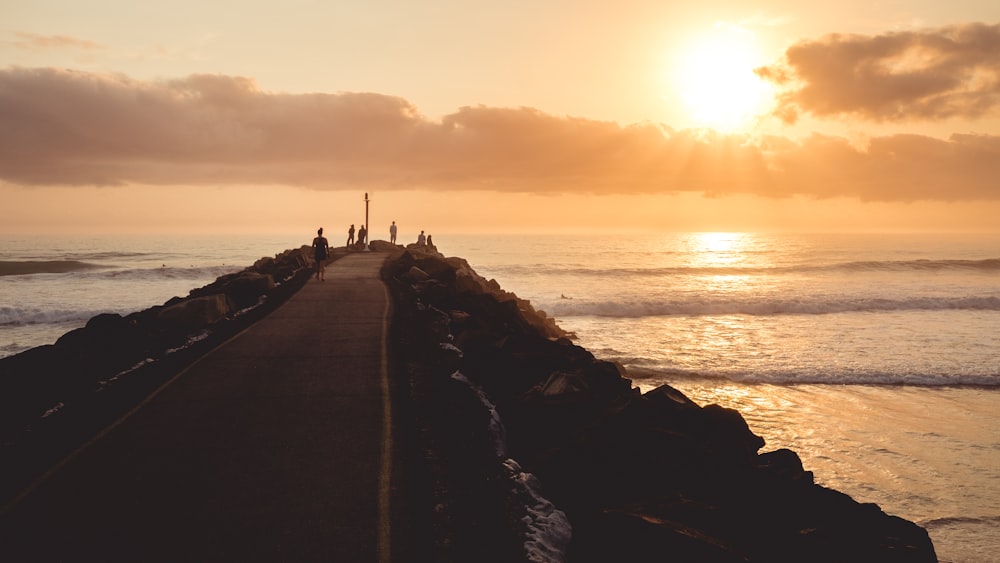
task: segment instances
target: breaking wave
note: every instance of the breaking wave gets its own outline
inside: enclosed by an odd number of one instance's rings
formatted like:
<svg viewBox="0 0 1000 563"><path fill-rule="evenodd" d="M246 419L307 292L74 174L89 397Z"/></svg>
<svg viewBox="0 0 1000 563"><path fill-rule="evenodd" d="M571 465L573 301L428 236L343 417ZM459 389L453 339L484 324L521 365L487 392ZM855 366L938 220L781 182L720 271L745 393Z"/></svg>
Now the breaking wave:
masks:
<svg viewBox="0 0 1000 563"><path fill-rule="evenodd" d="M106 310L89 310L55 309L49 310L33 307L16 307L0 306L0 326L22 326L52 324L82 323L99 314L107 312Z"/></svg>
<svg viewBox="0 0 1000 563"><path fill-rule="evenodd" d="M580 265L563 266L555 269L558 273L573 276L591 276L608 277L718 275L773 275L807 273L840 272L844 273L871 272L944 272L949 271L995 273L1000 273L1000 258L979 260L930 260L926 259L903 261L853 261L819 265L807 264L784 266L682 266L655 268L638 267L596 268ZM501 268L503 275L512 277L542 273L552 273L553 267L541 264L512 265Z"/></svg>
<svg viewBox="0 0 1000 563"><path fill-rule="evenodd" d="M226 265L179 267L165 265L152 268L124 268L75 260L54 260L50 261L0 261L0 276L23 276L39 274L77 274L96 279L117 280L134 280L189 279L193 280L206 279L214 279L223 275L241 270L242 267Z"/></svg>
<svg viewBox="0 0 1000 563"><path fill-rule="evenodd" d="M847 371L842 369L826 371L816 370L785 370L723 371L714 372L701 370L667 369L651 369L616 359L625 366L631 379L638 384L648 381L654 381L665 378L671 380L702 380L709 379L724 380L748 384L793 385L843 385L940 387L959 386L1000 388L1000 373L992 374L971 374L867 371L863 370Z"/></svg>
<svg viewBox="0 0 1000 563"><path fill-rule="evenodd" d="M103 266L96 264L74 260L50 260L46 261L0 261L0 276L12 276L42 274L61 274L87 270L93 270L102 268Z"/></svg>
<svg viewBox="0 0 1000 563"><path fill-rule="evenodd" d="M176 267L164 266L157 268L147 268L125 269L95 272L87 275L97 276L108 280L149 281L170 279L183 280L214 280L221 276L241 270L243 268L221 265L223 266L191 267Z"/></svg>
<svg viewBox="0 0 1000 563"><path fill-rule="evenodd" d="M729 315L771 316L782 315L818 315L849 312L853 313L899 311L933 311L956 310L1000 311L1000 297L989 296L922 297L917 296L899 299L876 298L808 299L783 298L743 299L709 298L701 300L645 300L590 302L583 300L561 300L538 304L539 308L556 317L592 316L622 318L636 318L656 316L696 316Z"/></svg>

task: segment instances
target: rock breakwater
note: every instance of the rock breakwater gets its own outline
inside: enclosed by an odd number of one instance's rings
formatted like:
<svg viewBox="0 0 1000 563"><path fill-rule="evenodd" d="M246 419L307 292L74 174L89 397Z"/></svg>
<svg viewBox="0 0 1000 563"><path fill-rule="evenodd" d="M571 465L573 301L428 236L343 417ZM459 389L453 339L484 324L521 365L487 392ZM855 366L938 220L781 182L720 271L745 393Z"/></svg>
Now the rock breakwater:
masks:
<svg viewBox="0 0 1000 563"><path fill-rule="evenodd" d="M699 406L668 385L641 395L622 368L576 346L551 318L477 274L465 261L414 247L387 265L384 275L396 298L395 344L400 374L406 378L413 442L411 472L427 482L414 485L413 508L426 510L421 531L430 541L430 558L437 561L548 561L595 562L696 561L703 562L776 561L937 561L928 533L915 524L816 484L793 450L761 451L765 441L752 433L739 412L714 405ZM532 502L522 504L513 484L517 480L534 482Z"/></svg>

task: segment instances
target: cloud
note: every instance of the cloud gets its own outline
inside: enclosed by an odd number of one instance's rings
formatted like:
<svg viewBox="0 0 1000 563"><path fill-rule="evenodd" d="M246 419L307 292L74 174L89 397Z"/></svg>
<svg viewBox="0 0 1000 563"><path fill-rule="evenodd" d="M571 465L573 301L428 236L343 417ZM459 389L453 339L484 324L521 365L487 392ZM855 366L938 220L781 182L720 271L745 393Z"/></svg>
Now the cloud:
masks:
<svg viewBox="0 0 1000 563"><path fill-rule="evenodd" d="M373 93L286 94L261 91L250 78L200 74L173 81L149 82L122 76L49 69L11 68L0 74L0 180L20 185L111 185L136 184L179 185L282 184L324 189L434 189L548 193L740 193L782 197L798 194L820 197L848 196L881 201L1000 199L1000 136L957 135L945 140L913 135L874 138L864 150L844 139L817 135L800 142L778 137L752 140L742 136L676 130L650 123L630 125L546 114L530 108L464 107L438 121L429 120L405 99Z"/></svg>
<svg viewBox="0 0 1000 563"><path fill-rule="evenodd" d="M1000 24L990 25L973 23L921 31L895 32L877 36L831 35L818 40L801 42L789 48L782 63L758 69L758 74L784 88L777 114L787 121L794 121L801 112L820 116L848 115L874 121L935 120L955 117L976 118L1000 113Z"/></svg>
<svg viewBox="0 0 1000 563"><path fill-rule="evenodd" d="M65 49L90 51L103 49L103 46L92 41L63 35L42 35L24 32L16 32L14 35L18 38L10 43L20 50L30 51L49 50L61 50Z"/></svg>

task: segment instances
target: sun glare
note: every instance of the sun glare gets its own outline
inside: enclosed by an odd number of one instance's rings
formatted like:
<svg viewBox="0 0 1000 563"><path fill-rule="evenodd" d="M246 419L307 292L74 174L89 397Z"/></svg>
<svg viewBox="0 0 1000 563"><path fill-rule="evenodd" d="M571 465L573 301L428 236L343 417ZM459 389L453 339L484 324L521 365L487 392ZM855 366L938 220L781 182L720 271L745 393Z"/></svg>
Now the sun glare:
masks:
<svg viewBox="0 0 1000 563"><path fill-rule="evenodd" d="M728 27L718 27L710 33L692 41L678 56L674 69L672 82L690 117L698 126L711 128L723 132L733 132L753 126L756 117L766 112L772 94L769 86L752 71L765 63L752 33L745 30Z"/></svg>
<svg viewBox="0 0 1000 563"><path fill-rule="evenodd" d="M687 242L696 262L690 265L700 267L726 267L743 265L747 259L746 253L753 243L752 237L745 233L723 232L706 232L702 233L693 233Z"/></svg>

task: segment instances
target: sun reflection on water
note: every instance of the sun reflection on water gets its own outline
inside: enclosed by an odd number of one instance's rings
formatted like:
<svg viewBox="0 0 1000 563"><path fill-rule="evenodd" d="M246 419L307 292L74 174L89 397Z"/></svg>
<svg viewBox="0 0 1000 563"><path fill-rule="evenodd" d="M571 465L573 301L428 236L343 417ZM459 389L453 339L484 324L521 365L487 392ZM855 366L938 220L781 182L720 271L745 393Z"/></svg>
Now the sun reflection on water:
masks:
<svg viewBox="0 0 1000 563"><path fill-rule="evenodd" d="M743 265L747 260L747 252L753 244L752 236L746 233L722 232L706 232L704 233L692 233L689 241L692 259L691 267L729 267Z"/></svg>
<svg viewBox="0 0 1000 563"><path fill-rule="evenodd" d="M704 289L714 293L743 293L751 289L752 276L739 270L747 268L758 268L766 265L758 263L760 256L759 248L762 243L753 235L748 233L726 232L691 233L687 243L690 259L687 266L700 272L699 285Z"/></svg>

